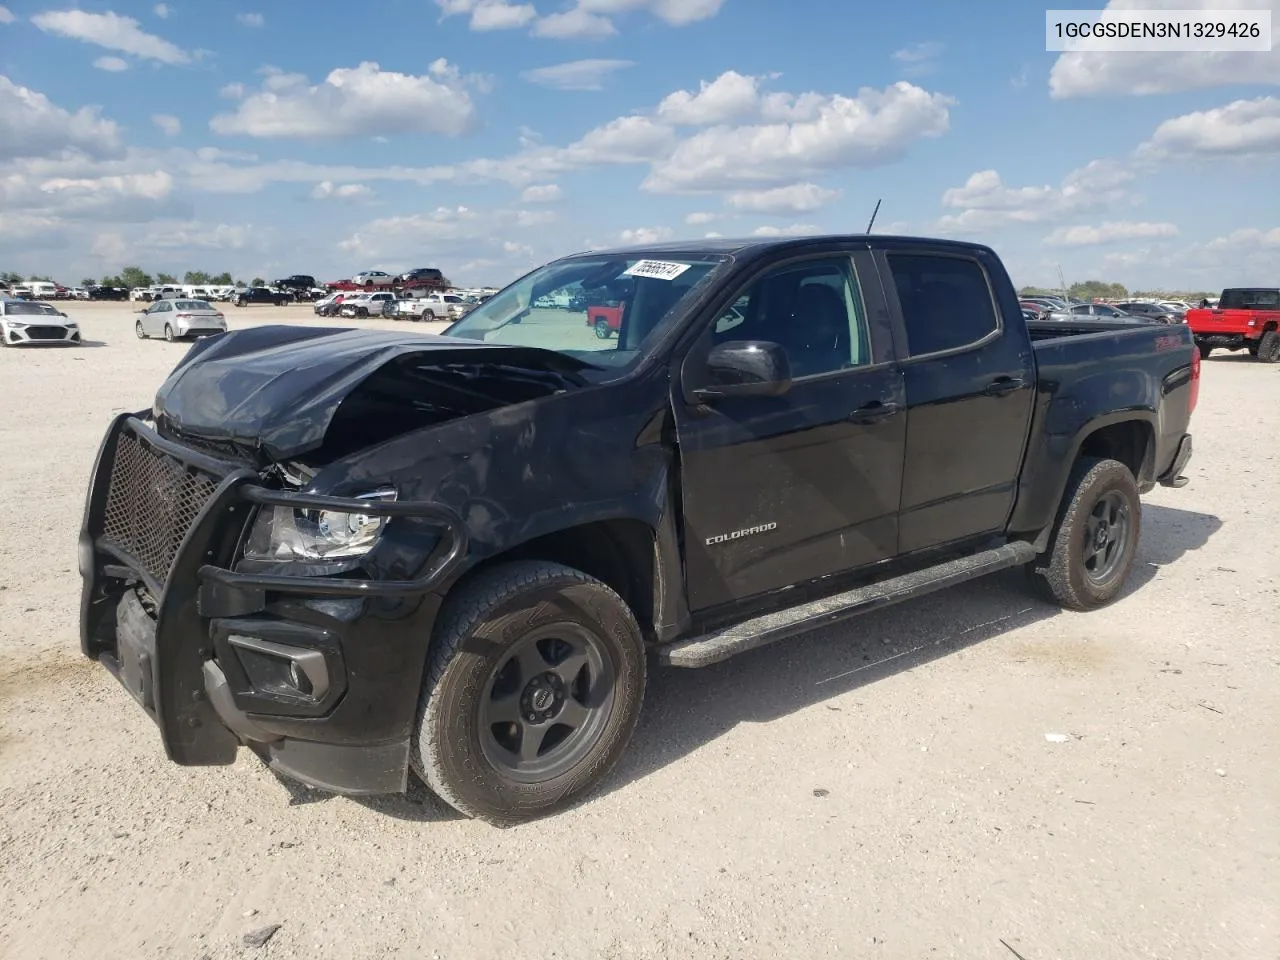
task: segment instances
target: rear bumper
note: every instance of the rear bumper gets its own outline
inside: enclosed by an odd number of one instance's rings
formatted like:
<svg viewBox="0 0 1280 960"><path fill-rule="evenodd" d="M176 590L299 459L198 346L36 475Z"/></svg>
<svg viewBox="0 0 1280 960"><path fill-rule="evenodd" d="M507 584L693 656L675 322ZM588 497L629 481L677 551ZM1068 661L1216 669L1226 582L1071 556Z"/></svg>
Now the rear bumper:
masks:
<svg viewBox="0 0 1280 960"><path fill-rule="evenodd" d="M81 643L83 653L107 667L158 725L169 758L183 766L232 763L240 745L252 747L273 769L319 788L347 793L385 793L404 789L410 737L428 642L441 599L432 590L453 571L466 546L461 524L449 513L431 504L386 502L391 559L367 562L364 579L239 572L233 568L245 528L260 505L329 506L353 502L265 489L254 472L216 461L160 438L136 417L123 415L112 424L95 464L78 548L82 578ZM120 542L120 490L113 492L114 468L123 443L135 457L139 441L164 462L163 472L145 476L148 485L174 496L182 476L199 474L210 492L183 533L173 522L159 541L141 528L146 517L129 518L139 532L135 547ZM421 550L418 577L400 579L417 543ZM171 561L156 558L155 545L179 540Z"/></svg>
<svg viewBox="0 0 1280 960"><path fill-rule="evenodd" d="M1186 486L1190 480L1182 474L1193 453L1193 443L1191 434L1184 434L1180 441L1174 458L1169 468L1159 479L1159 483L1165 486L1180 488Z"/></svg>

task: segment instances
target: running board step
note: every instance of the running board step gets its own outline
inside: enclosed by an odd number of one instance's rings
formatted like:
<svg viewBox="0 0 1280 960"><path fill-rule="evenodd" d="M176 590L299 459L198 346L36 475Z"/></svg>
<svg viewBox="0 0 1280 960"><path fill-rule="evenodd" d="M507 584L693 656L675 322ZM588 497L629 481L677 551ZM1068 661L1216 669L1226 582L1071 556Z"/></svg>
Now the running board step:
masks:
<svg viewBox="0 0 1280 960"><path fill-rule="evenodd" d="M763 615L717 632L659 648L657 652L659 662L675 667L700 668L720 662L740 653L910 599L943 589L1007 568L1032 562L1039 554L1031 543L1018 541L993 549L773 613Z"/></svg>

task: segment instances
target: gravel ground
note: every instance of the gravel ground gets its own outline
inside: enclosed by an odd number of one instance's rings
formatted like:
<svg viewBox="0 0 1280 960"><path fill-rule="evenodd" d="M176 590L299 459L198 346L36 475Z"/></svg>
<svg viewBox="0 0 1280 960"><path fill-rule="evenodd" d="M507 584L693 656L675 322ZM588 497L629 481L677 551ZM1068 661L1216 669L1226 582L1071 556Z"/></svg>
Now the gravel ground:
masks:
<svg viewBox="0 0 1280 960"><path fill-rule="evenodd" d="M1280 781L1276 759L1280 664L1276 532L1280 523L1280 369L1223 353L1205 364L1190 487L1147 496L1139 561L1126 596L1105 612L1069 615L1028 597L1017 575L997 576L697 672L655 671L639 732L620 766L595 798L556 818L506 831L458 818L427 794L357 802L284 785L244 750L234 766L185 770L166 761L156 730L105 670L79 657L75 543L90 462L112 412L143 408L184 347L135 340L127 307L72 304L90 342L81 350L1 351L0 505L0 903L0 957L43 958L614 958L666 957L1055 958L1272 958L1280 956ZM228 310L232 324L311 320L307 308ZM244 939L278 926L263 947Z"/></svg>

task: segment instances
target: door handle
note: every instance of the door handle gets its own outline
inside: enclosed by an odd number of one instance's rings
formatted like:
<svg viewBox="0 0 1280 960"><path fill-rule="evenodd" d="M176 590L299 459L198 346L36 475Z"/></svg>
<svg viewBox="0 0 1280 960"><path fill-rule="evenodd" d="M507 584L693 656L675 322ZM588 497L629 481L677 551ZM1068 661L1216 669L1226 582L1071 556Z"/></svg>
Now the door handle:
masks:
<svg viewBox="0 0 1280 960"><path fill-rule="evenodd" d="M984 393L990 396L999 396L1011 393L1021 388L1025 385L1025 380L1021 378L1001 377L992 382L985 388Z"/></svg>
<svg viewBox="0 0 1280 960"><path fill-rule="evenodd" d="M848 419L852 422L858 424L870 424L884 420L898 413L900 406L894 402L874 401L864 405L853 412Z"/></svg>

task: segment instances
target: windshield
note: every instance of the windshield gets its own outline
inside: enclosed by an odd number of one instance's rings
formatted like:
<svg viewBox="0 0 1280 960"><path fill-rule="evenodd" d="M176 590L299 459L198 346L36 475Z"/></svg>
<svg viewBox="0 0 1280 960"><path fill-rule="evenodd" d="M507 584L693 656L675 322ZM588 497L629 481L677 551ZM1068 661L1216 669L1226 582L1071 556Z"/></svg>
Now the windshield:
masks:
<svg viewBox="0 0 1280 960"><path fill-rule="evenodd" d="M10 302L5 309L9 315L32 315L49 316L58 315L59 311L47 304L26 302Z"/></svg>
<svg viewBox="0 0 1280 960"><path fill-rule="evenodd" d="M506 345L546 348L579 359L606 373L605 379L622 374L638 363L672 318L690 301L692 293L708 283L728 261L727 257L703 255L685 256L665 254L649 257L633 254L622 256L586 256L552 263L533 272L478 306L446 332L450 336Z"/></svg>

